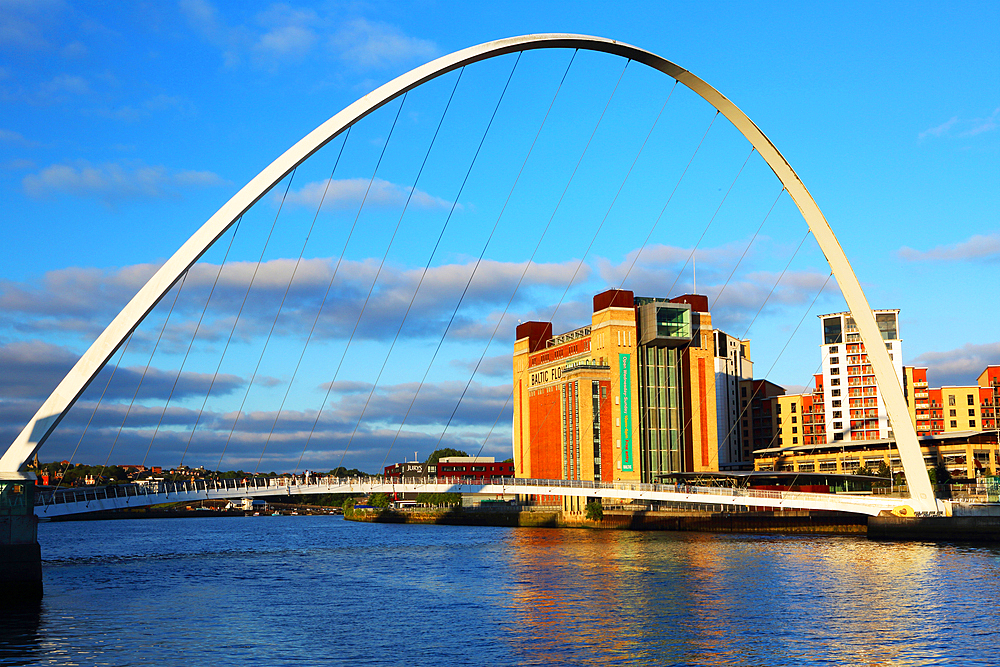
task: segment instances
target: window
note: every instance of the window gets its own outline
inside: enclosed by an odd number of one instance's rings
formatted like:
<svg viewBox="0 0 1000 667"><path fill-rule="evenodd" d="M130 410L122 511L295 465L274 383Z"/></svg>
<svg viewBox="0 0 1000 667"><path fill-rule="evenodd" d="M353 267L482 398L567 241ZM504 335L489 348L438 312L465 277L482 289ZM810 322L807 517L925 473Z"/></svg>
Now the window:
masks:
<svg viewBox="0 0 1000 667"><path fill-rule="evenodd" d="M832 365L835 365L839 364L839 357L831 357L830 361Z"/></svg>
<svg viewBox="0 0 1000 667"><path fill-rule="evenodd" d="M954 417L956 416L956 412L958 412L954 409L952 409L948 412L950 413L949 416Z"/></svg>
<svg viewBox="0 0 1000 667"><path fill-rule="evenodd" d="M797 433L797 427L792 427L792 433Z"/></svg>
<svg viewBox="0 0 1000 667"><path fill-rule="evenodd" d="M833 375L839 375L839 368L834 367L830 369L830 374Z"/></svg>
<svg viewBox="0 0 1000 667"><path fill-rule="evenodd" d="M833 422L833 427L835 430L839 430L843 428L842 423L843 422L837 421Z"/></svg>
<svg viewBox="0 0 1000 667"><path fill-rule="evenodd" d="M794 444L798 444L798 439L797 437L793 437L792 442Z"/></svg>
<svg viewBox="0 0 1000 667"><path fill-rule="evenodd" d="M777 414L781 414L781 405L779 402L776 407L776 412Z"/></svg>
<svg viewBox="0 0 1000 667"><path fill-rule="evenodd" d="M795 416L793 415L791 419L792 423L797 423L797 416Z"/></svg>
<svg viewBox="0 0 1000 667"><path fill-rule="evenodd" d="M833 417L834 419L838 419L842 418L842 411L837 410L833 412Z"/></svg>
<svg viewBox="0 0 1000 667"><path fill-rule="evenodd" d="M972 394L968 394L970 395L967 395L967 402L970 406L975 404L974 401L974 397Z"/></svg>
<svg viewBox="0 0 1000 667"><path fill-rule="evenodd" d="M831 346L829 349L829 353L832 354L837 354L838 352L838 346Z"/></svg>
<svg viewBox="0 0 1000 667"><path fill-rule="evenodd" d="M841 400L837 399L832 401L832 407L841 407Z"/></svg>
<svg viewBox="0 0 1000 667"><path fill-rule="evenodd" d="M793 414L794 413L797 411L797 404L792 402L790 410Z"/></svg>
<svg viewBox="0 0 1000 667"><path fill-rule="evenodd" d="M955 406L956 404L956 397L953 395L949 395L948 398L948 402L949 406Z"/></svg>
<svg viewBox="0 0 1000 667"><path fill-rule="evenodd" d="M839 386L840 384L840 379L838 378L832 378L830 382L831 386Z"/></svg>
<svg viewBox="0 0 1000 667"><path fill-rule="evenodd" d="M876 321L883 340L894 340L898 338L897 331L897 321L895 313L876 313ZM888 342L886 347L889 347Z"/></svg>
<svg viewBox="0 0 1000 667"><path fill-rule="evenodd" d="M840 396L841 394L841 390L839 389L833 389L831 393L832 396Z"/></svg>
<svg viewBox="0 0 1000 667"><path fill-rule="evenodd" d="M745 387L741 387L741 397L744 398L745 398L747 394L746 387L744 386Z"/></svg>
<svg viewBox="0 0 1000 667"><path fill-rule="evenodd" d="M835 441L839 441L843 440L843 433L835 433L834 435L834 439Z"/></svg>
<svg viewBox="0 0 1000 667"><path fill-rule="evenodd" d="M950 427L953 428L957 428L957 421L955 420L951 420L950 423Z"/></svg>
<svg viewBox="0 0 1000 667"><path fill-rule="evenodd" d="M968 411L968 416L972 417L973 416L975 415L975 410L972 408L971 407Z"/></svg>
<svg viewBox="0 0 1000 667"><path fill-rule="evenodd" d="M842 341L842 326L840 317L832 317L823 319L824 337L824 344L838 343Z"/></svg>
<svg viewBox="0 0 1000 667"><path fill-rule="evenodd" d="M969 424L970 428L975 428L976 424L976 422L973 418L973 420L969 420Z"/></svg>

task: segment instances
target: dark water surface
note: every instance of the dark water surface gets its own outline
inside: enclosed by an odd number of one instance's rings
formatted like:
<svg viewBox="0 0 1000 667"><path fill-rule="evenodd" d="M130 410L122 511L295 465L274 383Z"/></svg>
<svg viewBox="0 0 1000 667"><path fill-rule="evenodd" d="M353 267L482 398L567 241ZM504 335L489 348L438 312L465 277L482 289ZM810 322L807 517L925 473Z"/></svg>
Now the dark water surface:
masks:
<svg viewBox="0 0 1000 667"><path fill-rule="evenodd" d="M1000 587L1000 550L973 546L873 542L853 537L800 537L370 524L349 523L338 517L283 517L60 522L39 525L46 593L39 609L0 612L0 665L509 665L1000 665L1000 624L994 608Z"/></svg>

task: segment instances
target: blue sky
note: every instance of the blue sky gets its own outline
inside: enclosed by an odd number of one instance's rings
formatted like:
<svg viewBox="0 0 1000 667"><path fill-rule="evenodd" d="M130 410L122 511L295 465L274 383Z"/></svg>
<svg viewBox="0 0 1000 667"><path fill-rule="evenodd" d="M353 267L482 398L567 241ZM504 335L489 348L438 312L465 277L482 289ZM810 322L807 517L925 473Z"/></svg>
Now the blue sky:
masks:
<svg viewBox="0 0 1000 667"><path fill-rule="evenodd" d="M575 57L529 160L524 159L572 53L538 52L481 63L412 91L403 105L389 104L325 147L247 215L227 257L225 236L190 273L165 327L171 293L131 341L113 380L99 376L41 456L99 460L272 469L354 467L372 470L417 451L421 459L439 443L506 457L509 447L510 345L516 320L551 318L560 330L586 323L590 294L618 284L644 295L673 296L693 288L689 255L697 242L697 288L712 297L715 321L732 334L750 336L757 373L787 387L804 386L819 365L817 315L843 308L821 256L811 238L793 255L806 227L768 169L729 125L672 80L612 57L583 53ZM905 362L929 366L932 385L971 383L987 363L1000 363L996 282L1000 250L1000 7L995 3L633 3L625 9L606 3L497 3L480 9L456 2L266 3L86 3L0 0L0 213L4 239L0 269L0 436L12 438L71 364L160 263L247 181L303 135L371 89L436 56L500 37L537 32L573 32L615 38L660 54L702 77L741 107L775 143L804 181L840 238L875 308L900 308ZM335 268L334 295L307 347L304 342ZM283 305L278 309L313 217L317 221ZM681 183L646 247L642 242L676 182ZM552 221L514 299L510 296L548 221ZM196 336L192 336L216 275L220 283ZM479 368L446 432L443 428L477 363ZM379 279L362 320L356 317L377 272ZM433 364L430 359L453 312L456 318ZM422 284L399 336L395 332L418 283ZM404 422L415 388L426 372L427 380ZM357 205L370 180L374 188L360 214ZM761 304L788 262L788 270L762 309ZM257 263L272 222L277 231ZM378 271L394 227L401 227Z"/></svg>

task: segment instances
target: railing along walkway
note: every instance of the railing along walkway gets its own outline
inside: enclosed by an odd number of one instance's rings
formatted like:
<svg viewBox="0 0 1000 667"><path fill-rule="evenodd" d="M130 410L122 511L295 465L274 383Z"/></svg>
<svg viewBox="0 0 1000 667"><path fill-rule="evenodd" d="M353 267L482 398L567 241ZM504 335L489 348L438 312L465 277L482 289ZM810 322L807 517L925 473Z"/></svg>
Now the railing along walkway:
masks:
<svg viewBox="0 0 1000 667"><path fill-rule="evenodd" d="M874 515L903 503L906 499L832 494L776 491L729 487L711 487L631 482L598 482L582 480L562 480L507 478L480 480L456 477L442 478L342 478L325 476L200 480L181 482L160 482L143 485L131 484L37 492L35 513L42 518L87 512L202 500L311 494L432 493L453 492L490 495L509 494L629 499L648 501L666 501L786 509L804 509L845 511Z"/></svg>

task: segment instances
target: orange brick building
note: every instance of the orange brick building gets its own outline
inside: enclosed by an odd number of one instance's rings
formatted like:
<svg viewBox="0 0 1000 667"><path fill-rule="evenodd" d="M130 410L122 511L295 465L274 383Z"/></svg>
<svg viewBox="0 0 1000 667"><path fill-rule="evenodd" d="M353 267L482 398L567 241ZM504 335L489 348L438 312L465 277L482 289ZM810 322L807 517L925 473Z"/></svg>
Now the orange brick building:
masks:
<svg viewBox="0 0 1000 667"><path fill-rule="evenodd" d="M718 455L713 338L706 296L686 295L670 300L638 297L628 290L609 290L594 297L591 324L553 337L549 322L526 322L517 327L514 355L514 409L513 438L516 476L530 478L609 481L616 480L654 481L660 474L679 471L718 470Z"/></svg>

